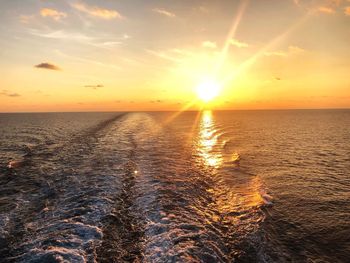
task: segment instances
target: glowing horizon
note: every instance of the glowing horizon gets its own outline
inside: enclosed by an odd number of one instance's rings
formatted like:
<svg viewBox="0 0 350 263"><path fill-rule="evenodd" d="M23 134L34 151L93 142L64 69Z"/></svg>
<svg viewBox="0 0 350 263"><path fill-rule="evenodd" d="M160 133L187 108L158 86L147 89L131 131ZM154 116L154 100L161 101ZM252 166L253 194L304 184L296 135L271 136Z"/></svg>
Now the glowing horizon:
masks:
<svg viewBox="0 0 350 263"><path fill-rule="evenodd" d="M269 5L256 1L200 1L180 1L176 3L160 3L156 1L130 1L122 3L107 1L45 1L33 0L26 2L16 0L1 2L1 51L0 72L2 76L0 91L0 112L53 111L94 111L197 110L204 107L218 110L239 109L345 108L350 108L350 82L348 78L350 52L348 48L350 41L348 26L350 22L350 1L317 0L283 1L272 0ZM202 82L207 78L214 79L216 83Z"/></svg>

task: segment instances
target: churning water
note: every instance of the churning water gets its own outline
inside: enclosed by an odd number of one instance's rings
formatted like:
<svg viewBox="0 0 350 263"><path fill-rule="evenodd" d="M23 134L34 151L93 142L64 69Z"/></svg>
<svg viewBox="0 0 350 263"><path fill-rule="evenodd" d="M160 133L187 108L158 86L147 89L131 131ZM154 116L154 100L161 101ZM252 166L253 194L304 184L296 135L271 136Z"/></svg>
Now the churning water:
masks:
<svg viewBox="0 0 350 263"><path fill-rule="evenodd" d="M172 112L146 113L92 113L0 114L0 253L2 262L348 262L350 254L350 111L334 110L310 110L306 111L262 111L190 112L179 114Z"/></svg>

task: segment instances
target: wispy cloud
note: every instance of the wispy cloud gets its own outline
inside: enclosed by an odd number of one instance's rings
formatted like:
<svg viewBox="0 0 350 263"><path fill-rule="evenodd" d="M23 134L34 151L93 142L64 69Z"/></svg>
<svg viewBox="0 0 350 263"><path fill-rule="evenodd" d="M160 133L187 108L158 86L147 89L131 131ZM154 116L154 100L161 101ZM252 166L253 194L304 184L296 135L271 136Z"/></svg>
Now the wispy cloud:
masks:
<svg viewBox="0 0 350 263"><path fill-rule="evenodd" d="M350 6L346 6L348 7L345 7L345 12L344 10L345 15L350 16Z"/></svg>
<svg viewBox="0 0 350 263"><path fill-rule="evenodd" d="M296 4L298 7L300 4L300 0L293 0L294 4Z"/></svg>
<svg viewBox="0 0 350 263"><path fill-rule="evenodd" d="M231 39L230 42L230 44L239 48L245 48L249 47L249 44L242 42L236 39Z"/></svg>
<svg viewBox="0 0 350 263"><path fill-rule="evenodd" d="M122 42L118 41L104 41L106 42L102 42L98 44L94 44L97 46L106 47L112 47L117 46L122 44Z"/></svg>
<svg viewBox="0 0 350 263"><path fill-rule="evenodd" d="M159 100L151 100L148 102L153 103L163 103L163 101L158 99Z"/></svg>
<svg viewBox="0 0 350 263"><path fill-rule="evenodd" d="M295 46L289 46L287 50L278 51L274 51L266 52L263 54L266 56L272 56L287 57L287 56L296 54L300 53L305 52L305 50L299 47Z"/></svg>
<svg viewBox="0 0 350 263"><path fill-rule="evenodd" d="M164 51L148 50L146 50L146 52L155 56L159 57L163 59L169 60L175 62L179 62L182 61L178 58L168 53L170 52Z"/></svg>
<svg viewBox="0 0 350 263"><path fill-rule="evenodd" d="M20 15L19 18L20 22L25 24L29 24L34 18L35 20L35 15Z"/></svg>
<svg viewBox="0 0 350 263"><path fill-rule="evenodd" d="M328 14L334 14L336 12L334 8L325 6L321 6L317 8L317 11L321 13Z"/></svg>
<svg viewBox="0 0 350 263"><path fill-rule="evenodd" d="M130 39L130 36L127 34L123 34L122 37L124 39Z"/></svg>
<svg viewBox="0 0 350 263"><path fill-rule="evenodd" d="M195 54L189 50L176 48L174 48L170 50L173 53L178 54L184 56L192 56Z"/></svg>
<svg viewBox="0 0 350 263"><path fill-rule="evenodd" d="M96 89L104 87L104 85L100 84L96 85L86 85L83 87L95 89L96 91Z"/></svg>
<svg viewBox="0 0 350 263"><path fill-rule="evenodd" d="M288 49L289 53L292 53L293 54L305 52L305 49L301 48L297 46L289 46Z"/></svg>
<svg viewBox="0 0 350 263"><path fill-rule="evenodd" d="M62 70L57 66L56 65L49 63L45 62L34 66L34 67L42 69L55 70L57 71Z"/></svg>
<svg viewBox="0 0 350 263"><path fill-rule="evenodd" d="M85 3L81 2L77 3L74 3L70 5L75 9L79 11L87 14L94 17L105 19L121 19L124 17L116 10L103 8L95 6L91 6Z"/></svg>
<svg viewBox="0 0 350 263"><path fill-rule="evenodd" d="M43 17L49 17L57 21L58 21L63 18L67 17L67 14L63 12L58 11L54 9L46 8L42 8L40 11L40 15Z"/></svg>
<svg viewBox="0 0 350 263"><path fill-rule="evenodd" d="M288 55L287 52L283 51L272 51L270 52L265 52L264 55L267 56L277 56L284 57Z"/></svg>
<svg viewBox="0 0 350 263"><path fill-rule="evenodd" d="M202 41L202 46L206 48L210 48L213 49L217 48L217 44L214 42L208 41L204 41L203 43Z"/></svg>
<svg viewBox="0 0 350 263"><path fill-rule="evenodd" d="M113 38L107 38L105 37L101 38L93 37L77 32L70 32L63 30L54 31L50 31L44 32L36 30L30 30L29 33L35 36L44 37L42 38L60 39L70 41L75 41L79 42L83 44L90 45L96 47L107 49L111 49L122 44L122 40L126 40L124 35L116 39L113 35Z"/></svg>
<svg viewBox="0 0 350 263"><path fill-rule="evenodd" d="M204 6L199 6L198 9L198 11L202 12L200 13L205 13L206 14L210 12L209 10L210 9Z"/></svg>
<svg viewBox="0 0 350 263"><path fill-rule="evenodd" d="M192 51L185 49L171 48L173 49L158 50L154 50L146 49L145 51L150 54L158 57L163 59L178 63L182 63L183 62L190 57L191 57L195 54Z"/></svg>
<svg viewBox="0 0 350 263"><path fill-rule="evenodd" d="M10 97L20 97L21 95L17 93L8 91L9 90L2 90L1 92L0 90L0 95Z"/></svg>
<svg viewBox="0 0 350 263"><path fill-rule="evenodd" d="M294 3L299 6L304 5L316 5L333 6L340 6L344 0L293 0Z"/></svg>
<svg viewBox="0 0 350 263"><path fill-rule="evenodd" d="M98 61L85 58L82 57L74 56L67 54L59 50L55 50L55 53L60 56L70 60L77 61L85 63L87 63L102 67L116 70L120 70L121 68L120 66L113 64L108 64Z"/></svg>
<svg viewBox="0 0 350 263"><path fill-rule="evenodd" d="M152 11L165 16L172 18L173 18L177 16L173 13L169 11L162 8L156 8L152 9Z"/></svg>
<svg viewBox="0 0 350 263"><path fill-rule="evenodd" d="M343 4L344 0L293 0L294 3L299 7L313 12L316 13L328 14L328 15L337 13L339 7Z"/></svg>
<svg viewBox="0 0 350 263"><path fill-rule="evenodd" d="M93 40L93 38L80 33L71 32L67 32L63 30L54 31L48 32L43 32L36 30L30 30L30 33L33 35L42 37L46 38L59 39L65 39L83 41L89 41Z"/></svg>

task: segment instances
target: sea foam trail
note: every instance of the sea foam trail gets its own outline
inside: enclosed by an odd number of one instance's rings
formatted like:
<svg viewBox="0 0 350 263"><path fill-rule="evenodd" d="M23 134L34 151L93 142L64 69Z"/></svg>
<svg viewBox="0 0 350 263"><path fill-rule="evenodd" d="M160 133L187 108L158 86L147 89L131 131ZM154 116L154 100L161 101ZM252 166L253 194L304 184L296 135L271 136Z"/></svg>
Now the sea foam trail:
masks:
<svg viewBox="0 0 350 263"><path fill-rule="evenodd" d="M230 262L237 259L253 262L264 258L263 239L260 227L264 217L260 209L264 202L259 192L263 187L260 179L245 172L234 162L225 162L224 144L217 135L222 133L215 123L192 130L191 126L175 130L150 114L144 113L131 113L106 120L65 140L50 151L41 151L39 146L26 165L9 171L14 176L6 187L14 189L21 185L21 194L11 193L16 197L15 206L2 221L4 226L2 236L4 247L1 251L7 262L39 262L44 261L65 262L140 262ZM222 168L204 158L223 159ZM232 158L233 153L226 153Z"/></svg>
<svg viewBox="0 0 350 263"><path fill-rule="evenodd" d="M133 115L134 123L138 123L138 128L132 134L137 146L135 153L135 160L140 170L133 186L134 204L131 209L137 212L144 232L142 245L144 262L229 262L237 258L248 260L262 259L264 255L263 248L263 235L260 231L260 224L263 220L264 216L259 207L264 204L259 192L261 185L252 177L244 173L238 173L234 176L243 177L241 181L237 180L232 183L238 183L238 187L232 189L221 177L221 172L207 166L205 160L199 160L197 144L187 143L196 140L198 130L193 134L175 132L170 128L161 124L161 122L148 115ZM249 247L251 256L244 254L245 247ZM229 174L232 178L232 169ZM227 196L233 196L230 200ZM241 199L246 201L242 203Z"/></svg>
<svg viewBox="0 0 350 263"><path fill-rule="evenodd" d="M119 116L107 120L71 139L69 143L63 145L52 154L43 156L50 158L41 159L41 153L34 154L30 165L24 166L17 170L9 171L13 179L8 182L7 188L23 187L23 194L17 195L16 206L8 213L2 238L4 245L2 252L5 261L28 262L40 262L44 260L67 260L71 262L92 262L96 260L96 251L103 238L103 221L110 214L116 202L116 198L119 192L123 191L123 183L122 179L126 172L124 164L129 160L129 141L117 127L127 116Z"/></svg>

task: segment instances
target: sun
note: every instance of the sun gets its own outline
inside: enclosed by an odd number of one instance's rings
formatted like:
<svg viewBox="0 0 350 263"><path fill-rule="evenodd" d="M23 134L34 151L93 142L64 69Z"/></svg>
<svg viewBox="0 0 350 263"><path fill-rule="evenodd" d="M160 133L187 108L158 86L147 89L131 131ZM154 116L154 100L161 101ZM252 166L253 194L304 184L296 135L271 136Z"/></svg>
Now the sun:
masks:
<svg viewBox="0 0 350 263"><path fill-rule="evenodd" d="M198 84L197 88L196 89L197 95L202 101L207 102L211 101L212 100L219 95L220 89L220 85L214 80L205 80Z"/></svg>

